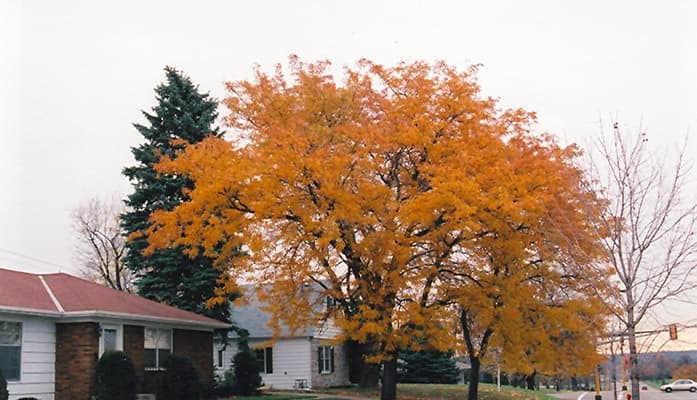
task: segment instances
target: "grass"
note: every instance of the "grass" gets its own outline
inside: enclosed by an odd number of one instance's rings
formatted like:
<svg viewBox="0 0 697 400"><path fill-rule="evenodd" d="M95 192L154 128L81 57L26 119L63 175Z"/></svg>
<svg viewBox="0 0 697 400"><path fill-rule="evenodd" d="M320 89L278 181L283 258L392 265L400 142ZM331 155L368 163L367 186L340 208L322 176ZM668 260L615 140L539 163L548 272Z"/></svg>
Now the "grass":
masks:
<svg viewBox="0 0 697 400"><path fill-rule="evenodd" d="M264 395L245 397L232 397L220 400L278 400L302 400L317 399L317 395L301 394L296 395L284 394L262 394ZM329 398L325 397L320 400L346 400L341 398Z"/></svg>
<svg viewBox="0 0 697 400"><path fill-rule="evenodd" d="M401 400L450 400L467 398L468 390L468 385L412 384L399 384L397 388L397 397ZM518 388L502 387L500 393L495 385L479 383L479 400L557 400L556 398L538 391L530 391ZM362 389L355 387L345 388L328 389L323 393L328 393L339 396L354 396L374 399L378 399L380 394L379 389Z"/></svg>
<svg viewBox="0 0 697 400"><path fill-rule="evenodd" d="M397 388L397 399L402 400L445 400L466 399L468 394L468 385L418 384L399 384ZM479 400L559 400L541 391L532 391L504 386L498 391L496 385L479 383ZM352 386L352 387L326 389L315 392L319 394L328 395L337 397L324 397L320 400L346 400L341 396L360 397L370 399L380 399L380 388L364 389ZM253 397L235 397L224 400L302 400L317 399L317 394L289 394L283 393L276 394L272 393Z"/></svg>
<svg viewBox="0 0 697 400"><path fill-rule="evenodd" d="M283 395L268 394L264 395L244 397L233 397L220 400L244 399L245 400L299 400L316 399L316 396L310 395Z"/></svg>

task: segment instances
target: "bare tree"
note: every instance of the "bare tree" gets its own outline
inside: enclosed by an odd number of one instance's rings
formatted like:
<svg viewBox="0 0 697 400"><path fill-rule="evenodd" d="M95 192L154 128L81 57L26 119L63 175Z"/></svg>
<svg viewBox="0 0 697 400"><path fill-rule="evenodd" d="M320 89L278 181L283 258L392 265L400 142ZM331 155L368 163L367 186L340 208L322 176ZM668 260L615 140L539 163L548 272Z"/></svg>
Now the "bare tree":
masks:
<svg viewBox="0 0 697 400"><path fill-rule="evenodd" d="M611 135L603 134L595 146L596 160L593 164L594 174L598 179L597 183L608 199L607 211L604 217L605 244L611 264L619 281L620 292L614 300L614 311L628 340L629 348L629 371L632 399L640 399L637 348L637 327L651 309L670 299L678 299L697 286L697 282L693 274L697 269L697 205L694 188L689 187L694 181L692 164L686 157L686 142L675 154L671 154L672 162L658 157L650 151L648 140L644 132L635 136L623 134L615 122Z"/></svg>
<svg viewBox="0 0 697 400"><path fill-rule="evenodd" d="M126 251L125 240L120 225L120 216L125 206L115 197L102 199L96 198L91 199L85 204L75 209L72 214L76 241L75 256L81 267L81 273L86 278L118 290L129 292L134 291L133 276L124 264L124 256Z"/></svg>

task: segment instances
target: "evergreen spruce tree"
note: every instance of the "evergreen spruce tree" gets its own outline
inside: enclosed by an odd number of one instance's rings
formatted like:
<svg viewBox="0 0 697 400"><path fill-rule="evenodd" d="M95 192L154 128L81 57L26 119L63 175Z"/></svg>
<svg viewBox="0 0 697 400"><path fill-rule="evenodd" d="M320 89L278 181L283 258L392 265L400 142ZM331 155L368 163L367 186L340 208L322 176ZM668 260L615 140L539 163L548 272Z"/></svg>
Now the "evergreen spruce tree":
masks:
<svg viewBox="0 0 697 400"><path fill-rule="evenodd" d="M182 139L189 143L197 143L209 135L223 135L213 124L217 116L217 101L207 94L202 94L189 78L174 68L165 67L166 81L155 88L157 104L150 113L142 111L147 123L143 125L136 123L135 128L146 138L144 143L132 149L137 165L124 168L123 173L134 186L134 192L125 200L130 209L121 216L125 235L132 235L127 244L126 267L136 275L136 286L140 295L150 299L163 302L183 309L207 315L214 318L229 320L229 306L224 304L212 309L205 309L205 302L212 296L220 271L213 267L211 259L200 255L193 259L184 253L182 248L170 248L156 251L147 257L141 253L147 246L147 239L143 234L149 226L149 217L154 211L162 209L171 210L185 200L183 189L192 187L192 183L185 177L158 174L154 168L161 156L174 156L176 151L181 149L183 145L171 143L175 139Z"/></svg>
<svg viewBox="0 0 697 400"><path fill-rule="evenodd" d="M461 374L455 363L452 352L447 353L434 351L405 351L400 353L399 358L399 381L405 383L441 383L446 384L453 383L457 383Z"/></svg>

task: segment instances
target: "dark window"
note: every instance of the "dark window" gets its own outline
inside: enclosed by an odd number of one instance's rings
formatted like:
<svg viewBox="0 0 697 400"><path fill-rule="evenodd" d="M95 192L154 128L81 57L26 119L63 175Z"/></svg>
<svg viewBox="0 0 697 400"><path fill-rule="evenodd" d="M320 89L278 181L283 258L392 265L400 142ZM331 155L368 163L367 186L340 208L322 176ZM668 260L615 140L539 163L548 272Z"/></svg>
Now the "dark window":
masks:
<svg viewBox="0 0 697 400"><path fill-rule="evenodd" d="M266 348L255 349L256 363L257 361L258 370L262 373L270 374L273 373L273 351L272 347L266 347Z"/></svg>
<svg viewBox="0 0 697 400"><path fill-rule="evenodd" d="M222 350L220 350L218 351L217 366L222 368L223 366L223 359L224 351Z"/></svg>
<svg viewBox="0 0 697 400"><path fill-rule="evenodd" d="M334 350L333 346L319 346L318 349L318 369L320 373L330 373L334 372Z"/></svg>
<svg viewBox="0 0 697 400"><path fill-rule="evenodd" d="M0 369L5 377L9 381L16 381L20 380L21 351L22 333L22 325L18 322L10 322L0 321Z"/></svg>
<svg viewBox="0 0 697 400"><path fill-rule="evenodd" d="M162 369L171 353L171 330L165 329L161 329L145 328L144 335L144 368L147 370L155 370Z"/></svg>
<svg viewBox="0 0 697 400"><path fill-rule="evenodd" d="M146 369L151 368L156 368L157 364L157 350L155 349L144 349L144 366Z"/></svg>
<svg viewBox="0 0 697 400"><path fill-rule="evenodd" d="M333 297L327 296L326 299L326 307L328 311L335 307L336 305L336 301Z"/></svg>

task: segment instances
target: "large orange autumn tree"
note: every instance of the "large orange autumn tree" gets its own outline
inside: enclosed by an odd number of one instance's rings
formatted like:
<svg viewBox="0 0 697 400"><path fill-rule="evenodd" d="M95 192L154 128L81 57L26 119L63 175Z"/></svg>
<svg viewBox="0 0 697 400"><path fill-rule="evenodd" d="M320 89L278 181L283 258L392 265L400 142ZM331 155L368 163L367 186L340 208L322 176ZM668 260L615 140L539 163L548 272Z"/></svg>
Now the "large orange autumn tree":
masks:
<svg viewBox="0 0 697 400"><path fill-rule="evenodd" d="M520 268L544 266L541 270L562 270L563 260L552 261L560 247L582 245L592 249L595 238L588 226L597 199L582 189L582 176L572 163L578 152L558 147L553 141L536 137L529 130L535 116L522 110L498 110L494 100L482 97L474 77L475 67L462 72L443 63L404 63L389 68L364 60L345 70L345 80L337 83L326 61L306 65L293 56L286 71L280 66L271 74L257 70L255 80L228 83L227 124L236 135L228 141L212 137L189 147L173 160L166 159L158 166L161 172L188 176L195 184L186 202L172 211L157 213L149 237L151 249L172 245L183 245L217 259L218 267L255 281L275 320L296 329L332 317L347 339L359 343L366 362L383 364L382 399L395 399L396 351L427 346L442 350L452 346L459 315L454 305L468 303L468 277L514 258ZM328 311L314 303L328 295L339 304ZM517 287L512 280L498 295L504 298L514 295ZM507 229L523 231L529 235L508 235ZM487 259L486 249L495 249L497 256Z"/></svg>
<svg viewBox="0 0 697 400"><path fill-rule="evenodd" d="M458 303L460 327L471 366L470 399L476 399L480 363L492 348L497 353L498 363L506 370L525 374L533 380L537 371L551 375L566 373L588 373L596 362L594 342L603 330L607 311L597 294L607 293L609 271L591 266L591 262L604 258L598 235L599 214L605 203L585 188L584 175L573 163L580 153L576 146L559 147L550 136L535 136L521 131L506 136L496 152L477 153L483 167L472 172L471 181L477 185L470 195L479 206L469 217L477 222L476 237L461 246L450 272L442 275L446 293Z"/></svg>

